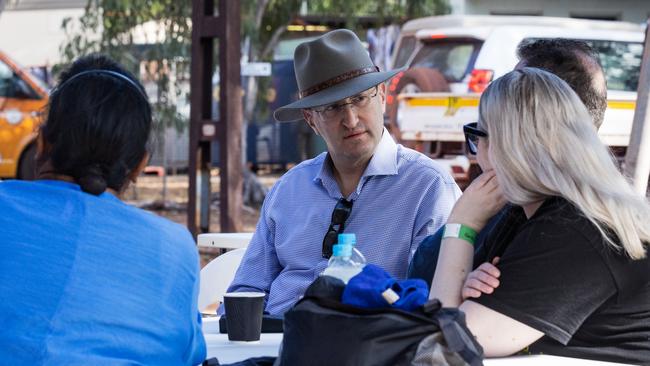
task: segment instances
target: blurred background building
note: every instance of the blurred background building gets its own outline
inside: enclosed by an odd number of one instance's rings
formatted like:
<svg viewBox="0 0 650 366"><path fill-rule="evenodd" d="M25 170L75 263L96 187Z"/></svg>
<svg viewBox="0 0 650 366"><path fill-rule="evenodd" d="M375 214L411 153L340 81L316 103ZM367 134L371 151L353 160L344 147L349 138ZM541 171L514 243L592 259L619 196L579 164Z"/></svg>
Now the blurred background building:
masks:
<svg viewBox="0 0 650 366"><path fill-rule="evenodd" d="M543 1L535 0L449 0L453 14L482 15L518 15L563 17L604 20L626 21L636 23L645 22L650 15L650 2L646 0L621 0L617 1L605 0L547 0Z"/></svg>
<svg viewBox="0 0 650 366"><path fill-rule="evenodd" d="M270 56L265 61L271 70L271 76L254 76L260 85L261 94L255 100L262 101L256 112L244 111L248 117L245 141L246 160L254 167L265 165L282 169L317 154L325 149L324 143L303 123L278 124L274 122L271 113L273 109L296 98L297 89L293 75L292 54L297 44L331 29L347 26L349 19L345 15L321 14L312 8L310 2L304 0L300 11L295 15ZM61 47L70 37L61 25L70 18L68 33L79 29L75 22L85 13L88 0L0 0L0 50L51 86L53 67L63 61ZM447 10L454 14L498 15L522 15L582 18L643 23L650 15L650 0L566 0L562 1L516 0L447 0ZM390 69L391 56L401 23L408 19L386 15L365 14L355 18L357 33L366 43L373 59L382 69ZM162 166L173 171L187 167L189 139L187 129L166 126L156 139L152 164ZM141 27L134 43L133 54L153 44L156 35L149 35L148 27ZM180 115L189 116L189 105L186 98L181 97L171 101ZM186 94L189 90L188 77L180 77L174 86ZM156 93L155 84L142 77L150 95L155 101ZM218 110L218 78L214 77L214 111ZM242 85L248 85L250 76L242 76ZM219 156L215 154L214 163L218 165ZM241 54L247 55L245 43ZM190 1L178 2L189 6Z"/></svg>

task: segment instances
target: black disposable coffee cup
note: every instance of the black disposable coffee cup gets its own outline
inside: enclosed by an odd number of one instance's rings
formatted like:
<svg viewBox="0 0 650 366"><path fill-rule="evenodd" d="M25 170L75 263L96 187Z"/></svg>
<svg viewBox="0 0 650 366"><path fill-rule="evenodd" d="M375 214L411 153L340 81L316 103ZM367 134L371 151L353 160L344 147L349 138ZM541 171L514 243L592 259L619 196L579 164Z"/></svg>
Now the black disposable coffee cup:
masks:
<svg viewBox="0 0 650 366"><path fill-rule="evenodd" d="M234 292L224 294L224 302L228 336L229 341L258 341L260 337L265 294L256 292Z"/></svg>

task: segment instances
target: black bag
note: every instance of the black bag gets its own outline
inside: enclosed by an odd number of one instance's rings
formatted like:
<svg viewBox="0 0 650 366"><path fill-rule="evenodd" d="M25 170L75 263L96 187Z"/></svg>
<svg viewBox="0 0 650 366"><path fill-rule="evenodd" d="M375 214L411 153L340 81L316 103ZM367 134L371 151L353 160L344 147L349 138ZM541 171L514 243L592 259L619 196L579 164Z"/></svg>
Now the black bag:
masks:
<svg viewBox="0 0 650 366"><path fill-rule="evenodd" d="M304 298L285 314L283 342L278 364L283 366L302 365L371 366L369 365L403 366L410 365L416 355L420 342L437 332L441 333L445 343L441 344L445 354L453 354L461 364L482 365L483 351L465 325L464 314L456 309L441 308L437 300L427 302L419 312L408 312L393 308L370 309L360 308L342 303L336 298L319 296L308 289ZM311 287L318 287L319 278ZM454 362L446 362L440 364L459 364Z"/></svg>

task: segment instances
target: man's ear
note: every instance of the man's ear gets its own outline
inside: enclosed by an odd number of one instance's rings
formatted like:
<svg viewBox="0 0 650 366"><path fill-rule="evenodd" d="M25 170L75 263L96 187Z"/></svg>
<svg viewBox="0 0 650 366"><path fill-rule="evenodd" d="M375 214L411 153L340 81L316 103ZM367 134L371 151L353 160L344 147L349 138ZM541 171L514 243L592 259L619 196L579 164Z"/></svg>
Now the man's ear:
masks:
<svg viewBox="0 0 650 366"><path fill-rule="evenodd" d="M320 134L314 122L313 123L314 114L313 116L313 111L307 109L303 109L302 111L303 117L307 123L312 129L316 135L320 135Z"/></svg>

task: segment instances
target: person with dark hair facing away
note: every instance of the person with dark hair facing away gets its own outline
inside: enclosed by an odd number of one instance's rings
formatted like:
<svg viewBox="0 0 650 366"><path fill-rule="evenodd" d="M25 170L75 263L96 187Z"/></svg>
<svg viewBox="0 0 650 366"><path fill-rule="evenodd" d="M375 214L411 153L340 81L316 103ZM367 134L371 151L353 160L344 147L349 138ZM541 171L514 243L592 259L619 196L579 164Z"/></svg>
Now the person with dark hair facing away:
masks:
<svg viewBox="0 0 650 366"><path fill-rule="evenodd" d="M105 56L93 55L78 59L62 74L58 86L52 91L45 122L38 134L37 181L10 181L0 183L0 295L0 358L3 364L19 365L46 364L56 365L89 364L131 365L135 364L170 365L195 365L204 361L206 352L197 305L199 273L198 257L191 234L183 227L121 202L119 197L137 177L148 161L147 145L152 125L152 113L145 90L139 82L119 65Z"/></svg>
<svg viewBox="0 0 650 366"><path fill-rule="evenodd" d="M576 93L587 109L596 128L602 125L607 104L607 86L604 72L598 60L598 56L590 46L583 41L561 38L552 39L535 39L520 42L517 51L519 62L514 68L532 67L543 69L556 75L567 83ZM494 216L477 235L474 265L477 269L476 278L470 281L466 291L479 296L479 288L488 289L487 284L477 278L484 278L488 273L497 274L498 270L495 265L499 262L500 247L492 243L507 242L514 233L514 225L499 225L499 223L521 216L521 207L507 204ZM420 278L431 284L436 267L444 228L425 238L414 255L409 267L408 278ZM492 260L488 261L490 252ZM487 281L495 283L492 279Z"/></svg>

